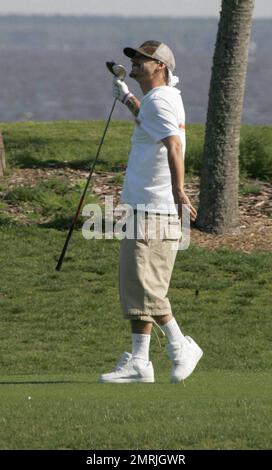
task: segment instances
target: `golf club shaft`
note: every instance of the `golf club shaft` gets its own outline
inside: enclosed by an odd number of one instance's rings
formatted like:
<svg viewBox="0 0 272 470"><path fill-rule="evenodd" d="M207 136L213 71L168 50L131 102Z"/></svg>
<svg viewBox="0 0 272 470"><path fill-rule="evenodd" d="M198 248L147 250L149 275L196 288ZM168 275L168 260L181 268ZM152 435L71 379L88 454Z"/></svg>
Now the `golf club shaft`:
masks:
<svg viewBox="0 0 272 470"><path fill-rule="evenodd" d="M117 100L115 97L106 125L98 149L89 174L84 190L82 194L78 205L77 210L73 219L63 247L62 251L55 269L56 271L60 271L70 239L79 216L81 209L87 190L97 161L99 156L102 145L109 125L111 118Z"/></svg>

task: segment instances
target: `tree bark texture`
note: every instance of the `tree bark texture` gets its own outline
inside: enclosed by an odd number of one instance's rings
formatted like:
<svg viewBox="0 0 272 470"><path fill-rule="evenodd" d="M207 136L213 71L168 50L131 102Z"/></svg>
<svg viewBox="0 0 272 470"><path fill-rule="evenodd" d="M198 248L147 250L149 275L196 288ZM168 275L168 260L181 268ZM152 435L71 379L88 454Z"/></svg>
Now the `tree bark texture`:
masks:
<svg viewBox="0 0 272 470"><path fill-rule="evenodd" d="M222 0L222 6L215 48L210 86L202 169L201 173L200 200L196 225L201 229L209 232L222 233L230 232L239 228L238 187L239 179L239 154L240 132L248 56L248 49L251 29L254 0Z"/></svg>

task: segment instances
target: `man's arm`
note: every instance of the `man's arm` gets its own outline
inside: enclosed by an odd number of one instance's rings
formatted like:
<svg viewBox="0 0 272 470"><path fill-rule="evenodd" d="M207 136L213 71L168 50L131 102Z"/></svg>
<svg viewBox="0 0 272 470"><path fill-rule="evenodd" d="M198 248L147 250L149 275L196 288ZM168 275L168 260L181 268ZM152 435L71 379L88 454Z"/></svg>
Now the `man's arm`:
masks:
<svg viewBox="0 0 272 470"><path fill-rule="evenodd" d="M184 165L184 161L182 153L182 145L179 136L170 136L161 140L166 147L168 152L168 161L171 174L172 186L172 190L175 204L179 205L178 206L178 214L181 219L182 215L182 206L183 204L187 205L190 212L190 217L193 222L196 219L197 213L195 209L192 205L188 197L185 192L184 187L184 176L185 172Z"/></svg>
<svg viewBox="0 0 272 470"><path fill-rule="evenodd" d="M132 113L135 116L137 116L139 112L141 102L133 95L131 95L127 101L125 103L128 108Z"/></svg>

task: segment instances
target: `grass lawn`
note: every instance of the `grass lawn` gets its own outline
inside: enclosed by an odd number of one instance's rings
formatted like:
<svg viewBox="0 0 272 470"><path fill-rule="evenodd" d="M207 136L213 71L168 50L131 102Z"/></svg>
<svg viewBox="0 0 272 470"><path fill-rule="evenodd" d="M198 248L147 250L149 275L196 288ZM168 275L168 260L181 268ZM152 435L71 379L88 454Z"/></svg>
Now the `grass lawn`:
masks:
<svg viewBox="0 0 272 470"><path fill-rule="evenodd" d="M105 122L101 121L57 121L53 122L34 122L0 123L0 132L2 132L9 164L20 168L43 167L50 167L55 166L61 168L68 166L77 169L88 169L96 151L104 130ZM244 125L241 129L240 156L240 173L252 178L267 179L271 181L272 175L272 126L256 126ZM133 118L129 121L117 121L113 120L110 124L101 154L96 165L96 169L102 171L120 171L125 167L130 146L130 139L134 123ZM200 170L204 138L204 126L199 124L187 124L186 129L187 142L186 147L186 172L198 174Z"/></svg>
<svg viewBox="0 0 272 470"><path fill-rule="evenodd" d="M271 375L266 372L252 372L208 371L201 370L192 375L184 385L169 385L164 374L159 374L156 384L97 385L95 374L73 375L7 377L6 384L0 384L1 416L0 438L1 448L12 449L179 449L271 449Z"/></svg>
<svg viewBox="0 0 272 470"><path fill-rule="evenodd" d="M174 314L186 334L194 337L204 350L204 355L193 375L183 384L174 385L169 383L171 365L165 349L166 340L160 336L161 346L153 333L150 353L155 369L156 384L103 385L96 382L99 375L110 370L124 350L130 350L130 324L122 320L118 296L118 264L119 242L115 240L84 240L80 229L75 230L61 272L56 272L55 267L67 233L64 229L70 219L82 188L78 180L72 185L64 179L60 181L48 178L34 186L13 187L7 192L5 179L1 182L0 189L5 195L0 207L17 206L31 213L29 226L4 216L0 217L0 252L1 272L0 295L0 449L271 449L271 384L271 320L272 252L245 253L226 250L211 251L192 246L188 250L179 252L173 274L169 295ZM104 124L72 123L22 123L1 125L5 140L9 172L17 168L62 167L87 168L90 154L95 152ZM111 129L111 145L106 145L97 169L115 171L118 180L130 143L121 136L131 128L131 123L117 122ZM41 217L52 217L50 224L37 223ZM190 129L201 137L201 126Z"/></svg>
<svg viewBox="0 0 272 470"><path fill-rule="evenodd" d="M170 363L165 351L165 339L161 338L162 348L153 335L151 345L151 356L156 372L156 384L145 386L141 384L120 386L98 384L97 379L100 373L111 369L119 355L130 347L129 324L121 319L118 297L118 241L84 240L79 230L75 234L61 273L53 271L65 236L65 232L34 227L9 227L1 231L1 251L2 281L0 290L1 338L1 413L0 448L74 448L126 449L271 448L271 352L269 338L271 311L271 253L240 254L225 250L212 252L194 247L179 253L172 279L170 297L177 320L182 324L185 333L194 336L206 352L194 374L184 384L174 385L169 383ZM165 432L160 436L162 425Z"/></svg>

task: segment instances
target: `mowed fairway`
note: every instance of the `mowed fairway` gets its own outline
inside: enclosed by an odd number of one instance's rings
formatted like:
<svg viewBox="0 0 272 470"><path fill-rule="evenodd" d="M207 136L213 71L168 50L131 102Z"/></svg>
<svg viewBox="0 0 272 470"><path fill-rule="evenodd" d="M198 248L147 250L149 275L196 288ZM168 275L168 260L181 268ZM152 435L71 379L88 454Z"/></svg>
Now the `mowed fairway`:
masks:
<svg viewBox="0 0 272 470"><path fill-rule="evenodd" d="M6 384L0 386L1 410L1 424L0 435L2 448L11 449L210 449L234 449L271 448L271 377L268 373L250 372L202 371L187 380L185 385L168 385L165 374L159 374L156 384L97 385L95 374L55 376L8 377Z"/></svg>
<svg viewBox="0 0 272 470"><path fill-rule="evenodd" d="M123 351L130 348L129 324L121 319L118 297L118 241L84 240L80 231L76 232L61 273L55 273L54 267L65 236L64 232L36 227L4 227L1 232L1 257L2 275L0 303L1 323L0 448L5 449L159 449L258 449L271 447L271 351L270 347L271 289L271 253L242 254L224 250L212 252L194 247L179 253L171 284L170 297L175 314L187 334L197 338L205 353L196 371L184 384L174 385L169 383L170 363L165 350L165 339L161 338L162 348L153 334L151 348L151 355L156 373L156 384L103 385L96 382L99 374L109 370Z"/></svg>

